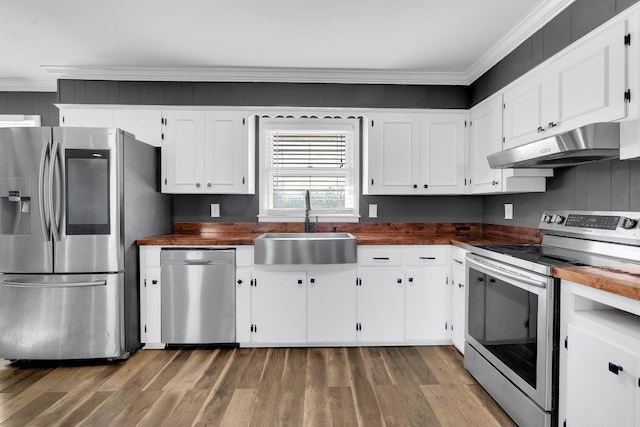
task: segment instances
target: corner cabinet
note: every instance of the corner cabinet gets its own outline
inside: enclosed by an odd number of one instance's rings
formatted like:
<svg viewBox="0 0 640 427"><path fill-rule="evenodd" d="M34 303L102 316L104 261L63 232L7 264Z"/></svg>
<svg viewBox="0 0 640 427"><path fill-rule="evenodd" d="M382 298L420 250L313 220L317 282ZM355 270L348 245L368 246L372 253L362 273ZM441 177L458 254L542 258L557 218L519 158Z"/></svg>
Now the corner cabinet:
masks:
<svg viewBox="0 0 640 427"><path fill-rule="evenodd" d="M465 133L466 111L452 111L454 112L386 113L368 113L368 141L363 151L364 164L363 169L363 193L371 195L399 195L463 194L465 190L465 168L466 138Z"/></svg>
<svg viewBox="0 0 640 427"><path fill-rule="evenodd" d="M469 186L471 194L512 193L537 192L544 192L546 188L546 177L553 176L553 169L491 169L486 156L503 150L503 99L501 94L489 98L470 110L469 137L470 152L469 167Z"/></svg>
<svg viewBox="0 0 640 427"><path fill-rule="evenodd" d="M250 141L246 114L241 112L174 110L165 110L162 115L163 142L162 147L162 192L167 193L212 194L253 194L255 190L254 185L254 148Z"/></svg>

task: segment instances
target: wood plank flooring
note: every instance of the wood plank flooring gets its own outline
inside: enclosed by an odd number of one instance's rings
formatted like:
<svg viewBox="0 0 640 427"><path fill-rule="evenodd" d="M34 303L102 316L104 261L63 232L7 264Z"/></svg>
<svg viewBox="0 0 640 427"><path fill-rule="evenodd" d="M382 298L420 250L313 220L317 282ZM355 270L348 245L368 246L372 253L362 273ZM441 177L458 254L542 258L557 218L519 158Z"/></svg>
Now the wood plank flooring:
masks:
<svg viewBox="0 0 640 427"><path fill-rule="evenodd" d="M452 346L431 347L296 348L282 349L253 348L140 350L127 361L119 364L76 363L0 364L0 426L161 426L444 426L514 426L509 418L463 368L463 357Z"/></svg>

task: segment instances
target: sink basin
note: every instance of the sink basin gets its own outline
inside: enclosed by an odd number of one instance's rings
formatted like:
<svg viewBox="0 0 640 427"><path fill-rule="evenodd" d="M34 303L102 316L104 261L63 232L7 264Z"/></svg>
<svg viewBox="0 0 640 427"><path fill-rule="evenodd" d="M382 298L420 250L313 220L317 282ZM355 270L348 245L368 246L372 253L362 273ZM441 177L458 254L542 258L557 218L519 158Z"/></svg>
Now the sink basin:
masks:
<svg viewBox="0 0 640 427"><path fill-rule="evenodd" d="M357 262L357 242L354 236L349 233L266 233L254 239L254 263L272 265L303 264L344 264Z"/></svg>

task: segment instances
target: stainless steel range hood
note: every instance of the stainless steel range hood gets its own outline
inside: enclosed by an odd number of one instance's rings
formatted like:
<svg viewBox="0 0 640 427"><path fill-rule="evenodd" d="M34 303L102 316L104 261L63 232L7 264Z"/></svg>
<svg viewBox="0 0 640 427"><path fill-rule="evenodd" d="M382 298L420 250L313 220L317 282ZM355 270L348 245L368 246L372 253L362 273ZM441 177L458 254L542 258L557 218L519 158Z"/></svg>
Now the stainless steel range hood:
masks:
<svg viewBox="0 0 640 427"><path fill-rule="evenodd" d="M590 162L615 158L619 158L620 132L618 123L594 123L568 132L489 155L487 158L491 167L496 169L511 168L549 168L569 166Z"/></svg>

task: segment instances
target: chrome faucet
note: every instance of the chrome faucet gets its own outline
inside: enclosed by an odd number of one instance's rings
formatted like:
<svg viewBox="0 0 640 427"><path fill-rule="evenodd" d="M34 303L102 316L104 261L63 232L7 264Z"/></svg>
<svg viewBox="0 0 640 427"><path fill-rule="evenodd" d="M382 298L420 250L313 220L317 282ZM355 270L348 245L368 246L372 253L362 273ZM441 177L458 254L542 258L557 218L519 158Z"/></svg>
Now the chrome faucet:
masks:
<svg viewBox="0 0 640 427"><path fill-rule="evenodd" d="M305 193L305 215L304 232L308 234L311 230L311 225L309 217L309 212L311 208L310 197L310 191L307 189Z"/></svg>

